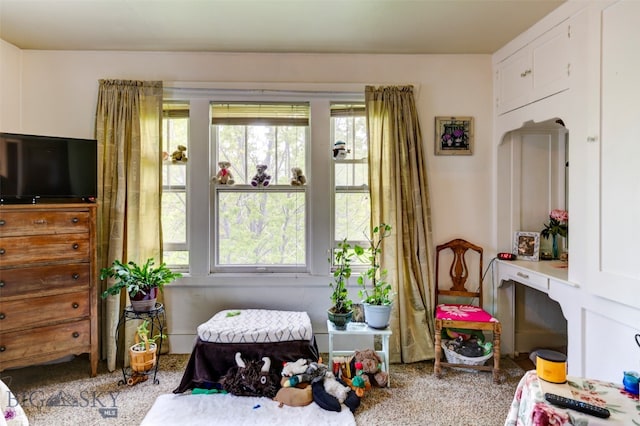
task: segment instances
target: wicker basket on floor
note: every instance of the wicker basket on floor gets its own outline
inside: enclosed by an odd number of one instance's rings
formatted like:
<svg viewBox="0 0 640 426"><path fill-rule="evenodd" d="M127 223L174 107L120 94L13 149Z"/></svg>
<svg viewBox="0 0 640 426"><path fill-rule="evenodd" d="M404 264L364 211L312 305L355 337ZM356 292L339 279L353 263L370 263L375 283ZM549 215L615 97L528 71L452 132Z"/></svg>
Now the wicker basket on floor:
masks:
<svg viewBox="0 0 640 426"><path fill-rule="evenodd" d="M129 350L130 358L130 365L132 370L136 372L143 373L151 370L156 365L156 359L157 345L154 343L149 343L146 338L141 343L137 332L135 335L135 344L131 346Z"/></svg>
<svg viewBox="0 0 640 426"><path fill-rule="evenodd" d="M441 345L446 358L447 362L452 363L478 366L483 365L493 356L493 348L491 352L485 355L477 357L469 357L459 354L452 350L448 349L447 345L449 341L442 341ZM461 368L462 370L472 372L477 372L478 370L469 369L465 369Z"/></svg>

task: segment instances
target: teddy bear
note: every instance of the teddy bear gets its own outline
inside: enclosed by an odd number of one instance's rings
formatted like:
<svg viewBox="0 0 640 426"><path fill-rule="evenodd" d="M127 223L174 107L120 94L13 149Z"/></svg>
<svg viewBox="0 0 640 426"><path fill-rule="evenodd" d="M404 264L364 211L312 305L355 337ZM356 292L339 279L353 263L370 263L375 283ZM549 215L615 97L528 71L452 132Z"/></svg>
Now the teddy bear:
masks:
<svg viewBox="0 0 640 426"><path fill-rule="evenodd" d="M306 182L306 178L303 174L301 168L297 167L293 167L292 169L291 167L292 176L291 181L291 185L296 186L300 186L305 184Z"/></svg>
<svg viewBox="0 0 640 426"><path fill-rule="evenodd" d="M186 152L187 148L183 145L178 145L176 150L173 152L171 156L172 162L187 162Z"/></svg>
<svg viewBox="0 0 640 426"><path fill-rule="evenodd" d="M227 161L218 161L219 170L216 176L216 183L224 185L233 185L234 181L233 176L230 170L231 163Z"/></svg>
<svg viewBox="0 0 640 426"><path fill-rule="evenodd" d="M251 185L255 187L262 186L266 187L270 184L271 176L266 173L267 165L263 164L256 165L257 172L255 176L251 179Z"/></svg>
<svg viewBox="0 0 640 426"><path fill-rule="evenodd" d="M388 381L388 373L381 370L382 360L373 349L366 349L364 350L356 351L350 361L351 371L356 372L357 370L355 366L356 363L361 363L363 372L362 376L365 381L381 387L386 386Z"/></svg>

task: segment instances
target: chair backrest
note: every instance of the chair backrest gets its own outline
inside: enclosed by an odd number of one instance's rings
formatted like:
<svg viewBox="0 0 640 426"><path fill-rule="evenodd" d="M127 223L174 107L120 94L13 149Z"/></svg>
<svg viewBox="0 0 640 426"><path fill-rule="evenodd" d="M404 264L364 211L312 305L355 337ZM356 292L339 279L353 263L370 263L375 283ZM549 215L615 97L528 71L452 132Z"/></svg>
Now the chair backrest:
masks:
<svg viewBox="0 0 640 426"><path fill-rule="evenodd" d="M462 239L455 239L446 243L436 246L435 292L435 307L439 302L440 296L463 297L478 298L478 306L483 306L482 301L482 281L483 259L483 249L480 247ZM442 250L450 249L453 253L453 260L449 270L449 274L452 285L450 289L439 289L440 263L440 257ZM478 264L478 269L477 290L469 290L467 287L467 280L469 277L469 270L466 257L468 250L472 250L479 255Z"/></svg>

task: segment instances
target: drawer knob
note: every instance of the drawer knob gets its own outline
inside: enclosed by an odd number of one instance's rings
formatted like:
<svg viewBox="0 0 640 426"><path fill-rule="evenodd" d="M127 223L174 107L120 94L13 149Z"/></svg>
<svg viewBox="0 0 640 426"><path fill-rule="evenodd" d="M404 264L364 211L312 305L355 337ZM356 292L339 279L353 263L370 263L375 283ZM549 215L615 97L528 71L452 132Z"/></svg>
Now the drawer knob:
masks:
<svg viewBox="0 0 640 426"><path fill-rule="evenodd" d="M78 280L80 276L80 274L78 273L73 273L72 276L73 280Z"/></svg>
<svg viewBox="0 0 640 426"><path fill-rule="evenodd" d="M77 332L73 332L72 337L74 338L78 338L80 335L80 333L76 331Z"/></svg>
<svg viewBox="0 0 640 426"><path fill-rule="evenodd" d="M6 223L7 222L3 219L0 219L0 226L4 226Z"/></svg>
<svg viewBox="0 0 640 426"><path fill-rule="evenodd" d="M5 314L4 313L0 313L0 320L2 320L6 318Z"/></svg>
<svg viewBox="0 0 640 426"><path fill-rule="evenodd" d="M527 279L529 279L529 275L521 272L517 272L517 275L522 278Z"/></svg>
<svg viewBox="0 0 640 426"><path fill-rule="evenodd" d="M3 288L5 286L5 282L0 280L0 288Z"/></svg>
<svg viewBox="0 0 640 426"><path fill-rule="evenodd" d="M78 224L79 220L77 217L73 217L75 218L72 218L72 223L76 224L77 222Z"/></svg>
<svg viewBox="0 0 640 426"><path fill-rule="evenodd" d="M79 248L79 244L78 243L74 243L72 246L73 249L76 250Z"/></svg>
<svg viewBox="0 0 640 426"><path fill-rule="evenodd" d="M4 346L0 346L0 352L4 352L6 349L7 348L3 345Z"/></svg>
<svg viewBox="0 0 640 426"><path fill-rule="evenodd" d="M0 255L4 255L6 252L4 248L0 248Z"/></svg>
<svg viewBox="0 0 640 426"><path fill-rule="evenodd" d="M80 306L79 305L77 302L74 302L72 305L73 308L76 309Z"/></svg>

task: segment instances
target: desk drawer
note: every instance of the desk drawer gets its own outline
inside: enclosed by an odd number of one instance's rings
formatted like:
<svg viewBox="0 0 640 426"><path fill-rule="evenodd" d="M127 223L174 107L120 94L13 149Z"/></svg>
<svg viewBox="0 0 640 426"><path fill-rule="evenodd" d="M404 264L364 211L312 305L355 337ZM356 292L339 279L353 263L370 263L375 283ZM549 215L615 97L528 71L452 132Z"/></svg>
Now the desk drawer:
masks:
<svg viewBox="0 0 640 426"><path fill-rule="evenodd" d="M521 268L507 264L501 263L500 266L500 276L507 277L511 280L516 281L530 287L541 291L548 294L549 286L549 282L548 277L534 272L530 270Z"/></svg>

